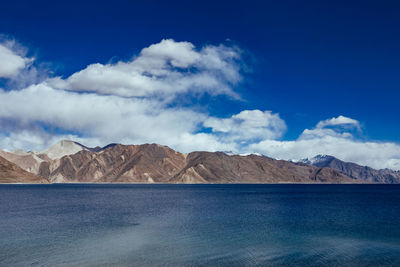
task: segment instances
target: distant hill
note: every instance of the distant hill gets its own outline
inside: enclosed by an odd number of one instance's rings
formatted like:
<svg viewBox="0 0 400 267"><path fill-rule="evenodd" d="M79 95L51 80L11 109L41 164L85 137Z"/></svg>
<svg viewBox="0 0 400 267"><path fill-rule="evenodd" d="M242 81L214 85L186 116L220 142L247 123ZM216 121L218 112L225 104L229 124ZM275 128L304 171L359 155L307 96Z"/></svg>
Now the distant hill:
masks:
<svg viewBox="0 0 400 267"><path fill-rule="evenodd" d="M75 154L65 156L59 159L41 163L38 174L49 179L53 182L100 182L123 183L245 183L332 183L352 183L357 181L329 168L319 168L307 165L302 166L286 161L279 161L264 156L250 155L246 156L230 155L220 152L194 152L187 154L180 153L168 147L155 144L133 145L124 145L116 144L105 148L99 151L82 150Z"/></svg>
<svg viewBox="0 0 400 267"><path fill-rule="evenodd" d="M400 172L389 170L377 170L352 163L344 162L330 156L319 156L296 163L282 160L277 160L261 155L236 155L232 153L195 151L187 154L178 152L166 146L155 144L131 145L111 144L104 147L90 148L72 141L64 140L40 152L28 152L18 151L10 152L0 151L0 156L15 164L34 175L43 177L51 182L60 183L82 182L89 183L96 183L100 182L109 183L400 183ZM3 176L8 174L4 171Z"/></svg>
<svg viewBox="0 0 400 267"><path fill-rule="evenodd" d="M340 172L354 179L361 180L370 183L383 183L396 184L400 183L400 171L396 171L388 169L384 169L378 170L371 168L367 166L361 166L357 164L349 162L345 162L336 158L332 156L326 155L319 155L309 159L302 160L303 163L309 164L318 167L328 167L335 170Z"/></svg>
<svg viewBox="0 0 400 267"><path fill-rule="evenodd" d="M255 155L239 156L241 155L230 155L220 152L192 152L187 155L185 167L179 173L172 177L172 181L177 182L187 182L200 181L210 183L358 183L349 177L329 168L319 168L307 165L301 166L288 161L278 160L263 156Z"/></svg>
<svg viewBox="0 0 400 267"><path fill-rule="evenodd" d="M0 156L0 183L50 183L47 179L26 171L21 168L15 164L7 160Z"/></svg>

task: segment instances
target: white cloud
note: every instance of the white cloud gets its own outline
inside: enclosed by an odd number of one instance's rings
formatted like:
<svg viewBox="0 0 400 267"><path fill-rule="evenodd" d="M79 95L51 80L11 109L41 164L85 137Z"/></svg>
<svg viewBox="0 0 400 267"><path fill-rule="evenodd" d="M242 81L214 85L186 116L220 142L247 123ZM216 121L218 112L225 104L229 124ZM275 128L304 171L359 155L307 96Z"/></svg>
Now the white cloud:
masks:
<svg viewBox="0 0 400 267"><path fill-rule="evenodd" d="M305 129L301 135L300 134L299 140L321 138L327 136L345 138L354 138L353 133L355 129L356 133L361 131L361 127L359 121L351 118L340 115L340 116L325 120L321 121L312 129Z"/></svg>
<svg viewBox="0 0 400 267"><path fill-rule="evenodd" d="M321 121L317 124L316 128L320 129L329 126L349 126L353 127L360 128L360 124L359 121L356 120L351 118L340 115L340 116L322 121Z"/></svg>
<svg viewBox="0 0 400 267"><path fill-rule="evenodd" d="M32 129L23 129L18 131L12 132L9 134L0 133L0 148L7 148L4 150L10 151L19 150L21 149L25 151L40 151L56 143L61 140L73 140L80 143L84 144L90 147L92 146L94 147L99 144L99 140L92 138L88 138L80 137L76 135L72 134L52 134L39 129L30 128Z"/></svg>
<svg viewBox="0 0 400 267"><path fill-rule="evenodd" d="M184 152L192 150L223 150L235 144L222 142L215 136L199 132L208 114L193 111L190 107L182 108L170 105L169 101L184 93L207 93L211 95L224 94L236 97L232 87L242 79L239 72L240 49L224 46L207 46L197 50L190 42L177 42L169 39L143 49L137 57L128 62L119 62L115 64L93 64L64 80L60 77L48 79L40 83L31 85L23 89L7 91L0 90L0 119L14 125L4 133L0 148L14 149L18 145L25 149L41 149L48 145L49 140L54 141L49 136L60 139L71 137L88 145L105 145L113 142L128 143L126 144L154 142L167 145ZM72 132L77 134L71 135L58 134L62 132ZM53 134L48 133L49 129L55 129ZM48 129L43 132L43 127Z"/></svg>
<svg viewBox="0 0 400 267"><path fill-rule="evenodd" d="M341 116L336 118L319 122L314 129L305 129L297 140L291 141L264 140L258 143L251 144L247 150L260 153L273 157L288 160L299 160L305 158L310 158L320 154L325 154L332 155L342 160L369 166L379 169L384 168L388 168L400 170L400 145L395 143L385 142L366 142L355 139L350 132L345 132L335 129L323 128L333 125L344 124L352 124L358 127L360 123L355 120Z"/></svg>
<svg viewBox="0 0 400 267"><path fill-rule="evenodd" d="M316 128L312 129L305 129L299 137L299 140L305 140L310 139L321 138L327 136L337 137L346 138L353 138L353 134L349 132L340 132L333 129L319 128Z"/></svg>
<svg viewBox="0 0 400 267"><path fill-rule="evenodd" d="M27 58L16 51L13 50L13 42L8 42L0 43L0 78L9 78L15 76L31 62L31 59Z"/></svg>
<svg viewBox="0 0 400 267"><path fill-rule="evenodd" d="M141 51L141 55L136 59L140 65L145 66L149 64L149 62L152 63L157 62L157 67L164 66L169 61L173 67L186 68L195 63L200 57L199 53L195 51L195 47L192 43L188 42L176 42L171 39L164 39L159 43L151 45Z"/></svg>
<svg viewBox="0 0 400 267"><path fill-rule="evenodd" d="M137 57L127 62L119 62L115 64L92 64L64 80L59 77L49 80L48 84L56 88L77 91L95 92L99 94L114 95L126 97L146 97L151 96L171 100L175 95L189 92L200 93L206 92L213 96L223 94L238 98L237 94L232 90L232 86L238 83L241 79L239 68L240 50L222 45L218 46L207 46L197 50L194 45L188 42L177 42L171 39L167 39L143 49Z"/></svg>
<svg viewBox="0 0 400 267"><path fill-rule="evenodd" d="M400 146L395 143L363 142L338 137L326 136L326 137L304 140L284 141L265 140L259 143L250 145L249 149L272 157L289 160L299 160L303 158L310 158L319 154L325 154L332 155L342 160L369 166L377 169L386 168L390 168L396 170L400 170Z"/></svg>
<svg viewBox="0 0 400 267"><path fill-rule="evenodd" d="M197 129L197 125L202 121L204 115L187 109L171 108L165 108L155 101L140 99L130 99L114 96L108 96L93 94L82 94L54 89L44 84L30 86L22 90L6 92L0 90L0 113L2 118L11 119L23 127L29 127L33 124L40 123L67 130L79 132L89 136L100 136L105 141L113 142L124 139L136 142L153 142L157 140L163 143L170 144L183 133L192 133Z"/></svg>
<svg viewBox="0 0 400 267"><path fill-rule="evenodd" d="M236 143L232 142L227 142L227 140L220 141L218 137L211 134L203 133L194 133L196 134L188 133L184 133L179 136L178 142L171 146L181 151L187 152L198 151L233 151L237 152L239 148Z"/></svg>
<svg viewBox="0 0 400 267"><path fill-rule="evenodd" d="M253 142L257 140L280 138L286 130L286 124L279 116L279 114L274 114L270 111L250 110L245 110L228 118L219 118L211 117L204 121L204 126L212 129L212 132L219 134L224 140L231 142L247 143L249 141Z"/></svg>

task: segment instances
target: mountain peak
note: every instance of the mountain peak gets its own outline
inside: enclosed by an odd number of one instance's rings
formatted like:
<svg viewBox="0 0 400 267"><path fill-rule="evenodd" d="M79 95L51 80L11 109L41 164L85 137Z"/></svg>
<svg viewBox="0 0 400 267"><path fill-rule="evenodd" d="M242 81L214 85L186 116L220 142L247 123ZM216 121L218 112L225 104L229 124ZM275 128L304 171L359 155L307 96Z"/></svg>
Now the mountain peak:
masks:
<svg viewBox="0 0 400 267"><path fill-rule="evenodd" d="M323 163L336 159L335 157L328 155L324 154L320 154L311 158L307 158L299 160L299 162L300 162L311 165L316 165L322 163Z"/></svg>
<svg viewBox="0 0 400 267"><path fill-rule="evenodd" d="M328 167L335 170L340 172L354 179L363 180L367 182L376 183L400 183L400 173L389 169L385 169L377 170L366 166L362 166L355 163L343 161L332 156L326 155L318 155L310 159L303 160L302 162L311 165L322 168L324 167Z"/></svg>
<svg viewBox="0 0 400 267"><path fill-rule="evenodd" d="M82 150L88 150L88 148L74 141L68 140L62 140L57 143L51 146L45 150L38 153L42 154L46 154L50 159L62 158L61 157L68 155L74 154Z"/></svg>

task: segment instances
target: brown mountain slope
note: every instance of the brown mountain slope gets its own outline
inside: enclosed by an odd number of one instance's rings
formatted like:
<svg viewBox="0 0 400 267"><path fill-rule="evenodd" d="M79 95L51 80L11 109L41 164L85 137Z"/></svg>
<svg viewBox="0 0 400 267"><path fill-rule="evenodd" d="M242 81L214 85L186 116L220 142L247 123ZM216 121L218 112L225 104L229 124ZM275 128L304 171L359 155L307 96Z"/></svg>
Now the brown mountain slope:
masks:
<svg viewBox="0 0 400 267"><path fill-rule="evenodd" d="M7 152L0 149L0 156L15 164L19 166L23 169L29 172L37 174L41 171L39 171L40 165L44 162L49 162L56 159L60 158L66 155L74 154L82 150L92 150L76 142L68 140L63 140L42 151L33 151L25 152L21 150L17 150L12 152Z"/></svg>
<svg viewBox="0 0 400 267"><path fill-rule="evenodd" d="M315 183L325 182L330 183L353 183L358 181L329 168L321 168L305 165L298 165L290 162L275 160L265 157L253 155L247 156L229 156L221 152L194 152L187 155L177 152L167 147L154 144L146 144L144 145L113 145L99 151L83 150L73 155L69 155L49 162L42 162L39 169L39 175L47 177L53 182L95 182L146 183L150 182L167 183L273 183L282 182Z"/></svg>
<svg viewBox="0 0 400 267"><path fill-rule="evenodd" d="M192 152L187 157L187 163L184 169L172 178L170 182L193 183L201 182L214 183L286 183L320 183L324 182L329 183L346 183L357 182L349 177L331 169L327 168L319 168L305 165L300 166L287 161L275 160L267 157L257 156L256 155L242 156L237 155L231 156L221 152Z"/></svg>
<svg viewBox="0 0 400 267"><path fill-rule="evenodd" d="M365 166L361 166L357 164L349 162L345 162L336 158L332 156L326 155L319 155L309 160L303 160L307 163L317 167L328 167L335 170L340 172L348 176L358 180L362 180L369 183L376 183L399 184L400 182L400 171L396 171L388 169L382 169L378 170Z"/></svg>
<svg viewBox="0 0 400 267"><path fill-rule="evenodd" d="M7 160L0 156L0 183L49 183L49 181L48 180L44 178L28 172L24 170L20 167L13 163Z"/></svg>
<svg viewBox="0 0 400 267"><path fill-rule="evenodd" d="M81 151L73 155L69 155L48 163L42 163L40 167L39 174L50 178L51 181L58 182L138 182L142 183L153 182L167 182L168 178L172 177L180 171L185 165L185 155L175 151L167 147L154 144L136 145L132 145L126 146L117 144L106 148L98 152L86 151Z"/></svg>
<svg viewBox="0 0 400 267"><path fill-rule="evenodd" d="M38 155L31 153L24 152L16 153L8 152L0 150L0 156L13 163L25 170L32 173L38 173L38 171L40 164L44 161L41 157L45 156L43 155Z"/></svg>

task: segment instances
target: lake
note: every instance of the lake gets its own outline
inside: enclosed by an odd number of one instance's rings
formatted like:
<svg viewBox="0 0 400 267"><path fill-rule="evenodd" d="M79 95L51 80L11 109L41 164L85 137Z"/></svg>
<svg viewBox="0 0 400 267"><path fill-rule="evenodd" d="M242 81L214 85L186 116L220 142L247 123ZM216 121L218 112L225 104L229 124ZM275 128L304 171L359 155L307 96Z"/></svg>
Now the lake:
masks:
<svg viewBox="0 0 400 267"><path fill-rule="evenodd" d="M270 185L152 185L136 184L132 185L106 184L54 184L50 185L0 185L0 266L20 266L35 265L55 266L59 265L102 266L267 266L307 265L312 266L400 266L400 185L300 185L296 184Z"/></svg>

